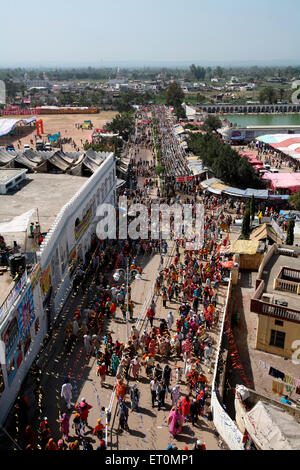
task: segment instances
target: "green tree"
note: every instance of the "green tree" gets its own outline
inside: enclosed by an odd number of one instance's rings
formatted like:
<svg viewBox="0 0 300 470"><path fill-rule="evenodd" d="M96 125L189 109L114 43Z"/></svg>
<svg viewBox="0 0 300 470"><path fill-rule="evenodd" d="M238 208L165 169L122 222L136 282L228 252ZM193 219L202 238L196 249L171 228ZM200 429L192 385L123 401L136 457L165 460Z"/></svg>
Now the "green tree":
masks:
<svg viewBox="0 0 300 470"><path fill-rule="evenodd" d="M126 112L124 113L120 113L116 115L111 123L107 123L105 127L109 132L118 133L125 140L127 140L130 133L132 132L134 123L133 114L130 112Z"/></svg>
<svg viewBox="0 0 300 470"><path fill-rule="evenodd" d="M203 94L199 93L197 93L196 98L197 98L197 102L200 103L205 103L207 101L207 97Z"/></svg>
<svg viewBox="0 0 300 470"><path fill-rule="evenodd" d="M243 218L242 227L242 236L244 239L248 239L250 234L250 210L248 207L245 211Z"/></svg>
<svg viewBox="0 0 300 470"><path fill-rule="evenodd" d="M216 76L220 78L222 78L224 75L224 69L222 67L218 66L217 65L215 72Z"/></svg>
<svg viewBox="0 0 300 470"><path fill-rule="evenodd" d="M211 132L216 131L222 127L222 123L220 119L218 117L211 114L209 114L206 118L201 128L207 132Z"/></svg>
<svg viewBox="0 0 300 470"><path fill-rule="evenodd" d="M205 78L206 70L204 67L199 66L195 66L195 64L192 64L190 67L190 71L192 75L195 79L200 80Z"/></svg>
<svg viewBox="0 0 300 470"><path fill-rule="evenodd" d="M178 105L174 108L174 112L178 120L181 119L186 119L186 113L182 105L180 105L182 104Z"/></svg>
<svg viewBox="0 0 300 470"><path fill-rule="evenodd" d="M276 104L278 100L278 96L276 91L274 87L270 86L267 86L260 91L259 95L259 99L260 103L265 104Z"/></svg>
<svg viewBox="0 0 300 470"><path fill-rule="evenodd" d="M257 176L251 164L234 149L229 145L221 141L217 136L212 133L208 133L202 134L198 133L189 135L187 141L189 149L202 160L203 165L210 169L215 176L216 177L221 179L226 184L241 188L245 188L249 187L256 188L264 188L264 182L259 178Z"/></svg>
<svg viewBox="0 0 300 470"><path fill-rule="evenodd" d="M293 245L294 241L294 230L295 222L293 218L291 217L289 220L287 229L286 244L289 245Z"/></svg>
<svg viewBox="0 0 300 470"><path fill-rule="evenodd" d="M300 210L300 190L296 193L295 193L289 197L289 202L296 210Z"/></svg>
<svg viewBox="0 0 300 470"><path fill-rule="evenodd" d="M285 96L285 92L284 88L280 88L279 91L279 97L281 102L282 102Z"/></svg>
<svg viewBox="0 0 300 470"><path fill-rule="evenodd" d="M177 82L172 82L169 86L166 91L166 102L168 106L172 106L176 107L182 104L182 103L184 99L184 93L180 86L179 86Z"/></svg>

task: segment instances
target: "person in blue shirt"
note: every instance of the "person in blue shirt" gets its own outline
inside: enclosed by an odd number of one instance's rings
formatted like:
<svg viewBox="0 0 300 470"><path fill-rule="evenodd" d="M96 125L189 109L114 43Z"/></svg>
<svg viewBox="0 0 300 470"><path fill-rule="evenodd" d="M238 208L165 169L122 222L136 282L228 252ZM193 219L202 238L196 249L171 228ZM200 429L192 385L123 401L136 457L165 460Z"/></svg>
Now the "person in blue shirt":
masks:
<svg viewBox="0 0 300 470"><path fill-rule="evenodd" d="M283 403L290 405L292 404L290 400L288 399L288 395L284 395L286 396L282 397L280 401Z"/></svg>

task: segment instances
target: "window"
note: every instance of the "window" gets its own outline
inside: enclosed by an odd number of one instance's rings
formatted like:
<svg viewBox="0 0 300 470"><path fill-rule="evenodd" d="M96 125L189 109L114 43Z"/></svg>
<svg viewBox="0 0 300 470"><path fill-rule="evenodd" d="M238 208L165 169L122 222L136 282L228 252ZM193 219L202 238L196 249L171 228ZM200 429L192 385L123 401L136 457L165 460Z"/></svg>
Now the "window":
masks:
<svg viewBox="0 0 300 470"><path fill-rule="evenodd" d="M275 320L275 325L282 326L284 325L283 321L279 320Z"/></svg>
<svg viewBox="0 0 300 470"><path fill-rule="evenodd" d="M286 333L275 330L271 330L271 334L270 345L275 346L279 348L284 348L285 336L285 334Z"/></svg>

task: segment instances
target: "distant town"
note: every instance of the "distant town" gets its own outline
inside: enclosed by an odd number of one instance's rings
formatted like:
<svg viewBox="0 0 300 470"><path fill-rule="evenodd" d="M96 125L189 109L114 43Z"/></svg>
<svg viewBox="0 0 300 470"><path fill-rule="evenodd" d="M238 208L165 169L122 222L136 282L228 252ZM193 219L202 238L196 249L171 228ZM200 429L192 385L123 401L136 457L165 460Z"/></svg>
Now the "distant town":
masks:
<svg viewBox="0 0 300 470"><path fill-rule="evenodd" d="M179 69L159 69L153 68L121 69L117 67L109 69L96 68L39 70L13 69L0 69L0 78L5 82L7 93L6 102L0 106L17 106L23 108L42 106L98 106L102 109L111 109L119 111L123 111L128 109L129 104L162 103L166 101L165 93L168 87L173 81L177 81L184 93L184 101L197 105L224 103L233 104L299 104L300 84L300 67L252 67L246 68L202 67L191 64L190 67Z"/></svg>

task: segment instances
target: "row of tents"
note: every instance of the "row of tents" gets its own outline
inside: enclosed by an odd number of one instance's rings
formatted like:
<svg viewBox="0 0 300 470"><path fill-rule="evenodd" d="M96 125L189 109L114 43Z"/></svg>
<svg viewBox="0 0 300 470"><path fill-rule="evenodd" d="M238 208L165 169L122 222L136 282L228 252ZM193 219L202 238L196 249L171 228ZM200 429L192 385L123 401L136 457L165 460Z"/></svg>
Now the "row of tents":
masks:
<svg viewBox="0 0 300 470"><path fill-rule="evenodd" d="M29 170L29 172L41 172L66 173L79 176L89 174L93 174L110 154L110 152L96 152L90 148L89 150L80 152L65 152L61 150L54 151L35 151L31 149L23 151L18 150L16 151L0 149L0 169L11 168L25 168Z"/></svg>

